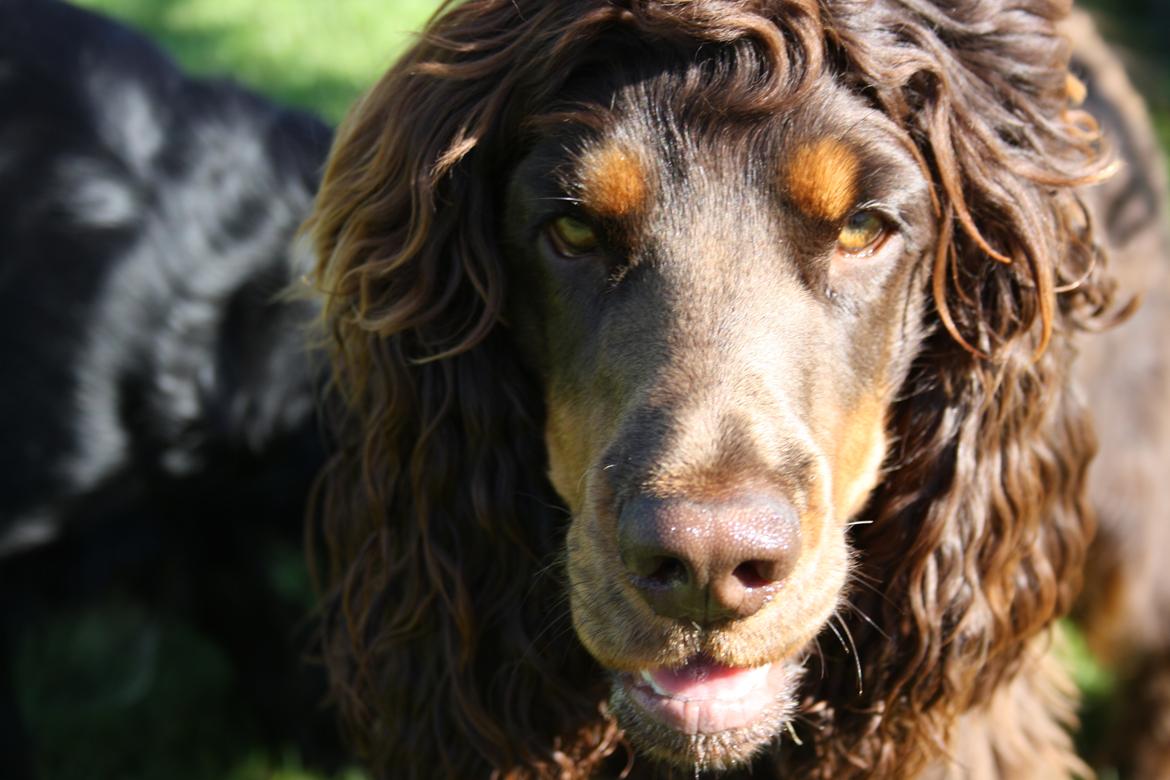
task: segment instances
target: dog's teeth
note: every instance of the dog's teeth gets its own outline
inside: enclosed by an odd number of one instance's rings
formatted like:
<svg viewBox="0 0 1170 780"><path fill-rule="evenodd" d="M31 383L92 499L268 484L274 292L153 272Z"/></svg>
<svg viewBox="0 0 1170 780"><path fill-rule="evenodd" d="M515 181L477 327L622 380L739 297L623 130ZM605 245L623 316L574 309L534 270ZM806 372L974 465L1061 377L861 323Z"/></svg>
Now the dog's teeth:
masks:
<svg viewBox="0 0 1170 780"><path fill-rule="evenodd" d="M657 684L648 670L643 670L641 673L642 680L659 696L667 696L670 695Z"/></svg>

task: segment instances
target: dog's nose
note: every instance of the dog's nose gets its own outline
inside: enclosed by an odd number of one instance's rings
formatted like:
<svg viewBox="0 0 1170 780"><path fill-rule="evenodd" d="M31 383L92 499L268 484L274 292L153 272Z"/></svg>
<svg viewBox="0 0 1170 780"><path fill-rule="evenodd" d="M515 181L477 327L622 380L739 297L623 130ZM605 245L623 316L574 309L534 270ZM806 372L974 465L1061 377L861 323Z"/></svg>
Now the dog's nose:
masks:
<svg viewBox="0 0 1170 780"><path fill-rule="evenodd" d="M680 498L660 499L642 496L625 503L618 520L619 547L623 564L640 594L657 613L665 617L705 624L753 615L765 604L780 582L791 572L800 555L799 517L793 505L782 498L764 494L747 494L720 501L698 501Z"/></svg>

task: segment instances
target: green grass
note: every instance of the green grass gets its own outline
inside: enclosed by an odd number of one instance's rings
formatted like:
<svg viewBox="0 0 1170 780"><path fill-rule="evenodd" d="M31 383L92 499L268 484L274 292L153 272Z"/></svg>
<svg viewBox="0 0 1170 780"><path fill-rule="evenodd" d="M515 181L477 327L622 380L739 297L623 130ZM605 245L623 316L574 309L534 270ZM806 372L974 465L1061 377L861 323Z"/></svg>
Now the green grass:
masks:
<svg viewBox="0 0 1170 780"><path fill-rule="evenodd" d="M234 767L227 774L225 780L324 780L322 775L304 767L296 751L289 749L285 754L275 759L260 752L256 752ZM351 768L332 776L331 780L368 780L368 776L359 769Z"/></svg>
<svg viewBox="0 0 1170 780"><path fill-rule="evenodd" d="M16 689L25 722L36 739L36 768L40 776L54 780L102 778L197 780L219 776L230 757L248 752L252 727L236 708L233 674L230 663L219 647L182 622L112 597L94 608L60 612L35 623L23 632L15 658Z"/></svg>
<svg viewBox="0 0 1170 780"><path fill-rule="evenodd" d="M121 18L149 35L195 73L228 74L280 100L320 111L336 122L350 104L390 64L436 7L436 0L76 0L80 4Z"/></svg>

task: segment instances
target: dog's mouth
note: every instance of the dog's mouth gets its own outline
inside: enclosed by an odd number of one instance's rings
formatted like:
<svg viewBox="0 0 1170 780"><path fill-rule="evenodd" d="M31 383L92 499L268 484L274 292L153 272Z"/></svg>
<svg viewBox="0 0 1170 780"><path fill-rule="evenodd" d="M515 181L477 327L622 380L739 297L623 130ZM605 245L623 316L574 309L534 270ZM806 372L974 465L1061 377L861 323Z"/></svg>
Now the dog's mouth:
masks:
<svg viewBox="0 0 1170 780"><path fill-rule="evenodd" d="M634 701L663 724L689 735L715 733L749 726L761 716L777 698L767 683L774 664L751 668L737 668L724 666L700 656L678 669L643 670L632 682L629 689Z"/></svg>
<svg viewBox="0 0 1170 780"><path fill-rule="evenodd" d="M727 666L700 654L678 668L659 668L615 675L612 703L619 722L633 742L643 750L672 764L709 769L726 769L744 763L781 733L793 710L799 665L788 662L779 662L748 668Z"/></svg>

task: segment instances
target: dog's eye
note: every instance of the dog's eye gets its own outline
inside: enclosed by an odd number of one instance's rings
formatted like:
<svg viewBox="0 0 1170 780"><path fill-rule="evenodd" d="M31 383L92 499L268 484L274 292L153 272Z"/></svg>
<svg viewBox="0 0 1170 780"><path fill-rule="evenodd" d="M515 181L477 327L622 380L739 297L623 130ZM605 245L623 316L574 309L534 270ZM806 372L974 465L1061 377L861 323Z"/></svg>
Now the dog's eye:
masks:
<svg viewBox="0 0 1170 780"><path fill-rule="evenodd" d="M598 248L599 240L594 228L585 222L568 216L562 216L553 220L549 226L549 234L555 250L563 256L574 257L587 254Z"/></svg>
<svg viewBox="0 0 1170 780"><path fill-rule="evenodd" d="M873 247L887 232L887 226L885 221L877 212L869 210L862 210L854 213L846 222L838 235L838 247L842 250L849 253L859 253Z"/></svg>

